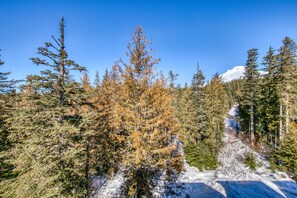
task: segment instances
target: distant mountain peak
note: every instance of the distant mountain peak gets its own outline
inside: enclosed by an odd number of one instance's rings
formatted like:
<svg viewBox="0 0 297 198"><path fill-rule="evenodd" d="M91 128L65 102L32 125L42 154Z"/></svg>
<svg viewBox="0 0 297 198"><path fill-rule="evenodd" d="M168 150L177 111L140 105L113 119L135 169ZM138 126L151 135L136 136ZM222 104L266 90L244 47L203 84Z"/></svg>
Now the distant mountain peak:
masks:
<svg viewBox="0 0 297 198"><path fill-rule="evenodd" d="M228 70L224 73L220 75L222 78L224 83L225 82L229 82L233 80L240 79L242 79L244 76L245 67L243 66L235 66L235 67L229 70Z"/></svg>
<svg viewBox="0 0 297 198"><path fill-rule="evenodd" d="M243 79L245 70L245 66L236 66L232 68L233 69L228 70L224 73L219 76L222 77L223 82L230 82L234 80L241 79ZM261 78L264 74L268 74L267 73L266 71L258 70Z"/></svg>

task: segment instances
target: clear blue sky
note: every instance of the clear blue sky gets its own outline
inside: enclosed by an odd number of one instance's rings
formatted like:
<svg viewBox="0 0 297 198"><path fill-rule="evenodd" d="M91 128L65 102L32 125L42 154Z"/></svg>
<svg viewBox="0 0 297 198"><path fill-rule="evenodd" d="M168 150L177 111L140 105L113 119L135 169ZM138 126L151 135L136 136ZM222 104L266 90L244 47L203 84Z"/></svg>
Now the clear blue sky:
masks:
<svg viewBox="0 0 297 198"><path fill-rule="evenodd" d="M144 29L148 37L153 39L152 47L156 50L155 57L162 58L158 67L166 74L171 70L180 74L178 83L190 82L198 60L202 69L208 80L216 72L222 73L235 66L245 64L247 50L254 47L259 49L261 60L270 45L278 48L281 44L282 39L287 35L297 41L297 0L227 0L223 1L205 0L141 0L108 0L104 1L78 0L0 0L0 46L2 58L6 63L3 69L7 71L12 71L12 77L16 79L22 79L30 73L38 73L40 68L32 64L29 58L36 56L37 48L46 41L50 41L52 35L58 35L58 27L61 16L65 16L66 28L66 44L70 57L80 64L87 66L92 79L97 69L101 75L106 68L110 68L117 59L125 56L126 47L136 26L141 25Z"/></svg>

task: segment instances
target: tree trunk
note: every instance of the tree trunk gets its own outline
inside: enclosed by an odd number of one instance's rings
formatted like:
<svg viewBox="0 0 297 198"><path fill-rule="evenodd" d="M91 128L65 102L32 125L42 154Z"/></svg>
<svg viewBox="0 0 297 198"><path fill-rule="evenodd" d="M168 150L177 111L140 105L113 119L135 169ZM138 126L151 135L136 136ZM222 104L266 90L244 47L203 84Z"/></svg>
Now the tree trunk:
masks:
<svg viewBox="0 0 297 198"><path fill-rule="evenodd" d="M288 101L288 97L286 97L286 109L285 107L286 115L286 135L288 133L289 129L289 113L288 108L289 102Z"/></svg>
<svg viewBox="0 0 297 198"><path fill-rule="evenodd" d="M89 146L90 148L89 141L89 136L86 143L86 165L85 180L86 180L85 184L86 192L86 196L85 196L86 198L90 197L89 180L89 163L90 155L90 151L88 150L90 150Z"/></svg>
<svg viewBox="0 0 297 198"><path fill-rule="evenodd" d="M141 183L140 179L141 181L140 177L141 179L141 172L142 171L138 170L136 172L136 193L135 198L141 198L142 195L141 190L140 181Z"/></svg>
<svg viewBox="0 0 297 198"><path fill-rule="evenodd" d="M250 120L251 124L250 126L251 140L251 144L253 148L254 146L254 107L255 106L251 105L250 110Z"/></svg>
<svg viewBox="0 0 297 198"><path fill-rule="evenodd" d="M58 81L59 98L59 102L63 104L64 102L64 92L63 88L64 84L63 81L64 83L64 66L61 61L59 68L61 70L59 71L60 75Z"/></svg>
<svg viewBox="0 0 297 198"><path fill-rule="evenodd" d="M64 40L64 18L62 18L60 25L60 40L59 38L60 43L59 56L60 61L59 64L59 77L58 81L59 99L60 103L64 103L64 89L65 71L65 65L64 61L66 57L65 47Z"/></svg>
<svg viewBox="0 0 297 198"><path fill-rule="evenodd" d="M283 128L283 119L282 121L283 117L283 109L282 102L280 102L280 116L279 120L280 118L279 123L280 121L279 126L279 140L282 141L282 136L283 136L282 132Z"/></svg>

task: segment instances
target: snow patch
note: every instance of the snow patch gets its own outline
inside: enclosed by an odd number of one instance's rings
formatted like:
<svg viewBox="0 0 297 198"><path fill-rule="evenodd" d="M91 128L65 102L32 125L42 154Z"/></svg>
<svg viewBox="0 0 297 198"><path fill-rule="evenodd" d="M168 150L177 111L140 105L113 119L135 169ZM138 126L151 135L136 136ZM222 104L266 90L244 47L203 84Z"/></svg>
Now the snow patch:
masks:
<svg viewBox="0 0 297 198"><path fill-rule="evenodd" d="M98 191L92 196L95 198L111 198L120 197L121 189L122 186L124 182L123 172L120 170L113 178L109 179L108 179L105 177L95 177L93 180L93 185Z"/></svg>

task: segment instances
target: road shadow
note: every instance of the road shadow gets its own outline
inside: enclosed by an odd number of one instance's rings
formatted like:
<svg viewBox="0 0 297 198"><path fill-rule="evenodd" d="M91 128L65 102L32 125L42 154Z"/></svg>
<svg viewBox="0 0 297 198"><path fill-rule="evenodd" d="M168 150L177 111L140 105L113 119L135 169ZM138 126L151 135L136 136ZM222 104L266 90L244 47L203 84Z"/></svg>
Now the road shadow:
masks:
<svg viewBox="0 0 297 198"><path fill-rule="evenodd" d="M281 198L285 197L292 198L297 198L297 184L292 181L277 181L273 182L280 190L283 194L272 188L264 183L260 181L215 181L218 183L225 189L225 193L222 193L210 186L202 182L184 183L178 183L170 184L171 188L169 191L165 191L162 195L162 198L166 198L168 197L173 198L177 197L184 198L220 198L224 197L231 198L265 198L269 197L274 198ZM226 193L226 197L224 194Z"/></svg>
<svg viewBox="0 0 297 198"><path fill-rule="evenodd" d="M297 183L292 181L274 181L273 183L277 185L281 191L285 194L287 198L296 198L297 196Z"/></svg>
<svg viewBox="0 0 297 198"><path fill-rule="evenodd" d="M168 198L166 197L175 198L222 198L225 196L219 192L206 184L202 182L198 182L194 183L178 183L170 184L171 188L168 189L163 193L162 198Z"/></svg>
<svg viewBox="0 0 297 198"><path fill-rule="evenodd" d="M216 181L219 183L223 186L226 192L228 198L254 198L252 197L259 198L265 198L269 197L277 198L281 198L285 197L264 183L260 181Z"/></svg>

